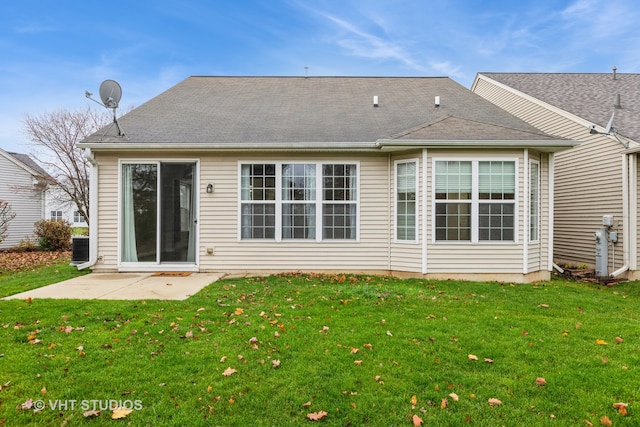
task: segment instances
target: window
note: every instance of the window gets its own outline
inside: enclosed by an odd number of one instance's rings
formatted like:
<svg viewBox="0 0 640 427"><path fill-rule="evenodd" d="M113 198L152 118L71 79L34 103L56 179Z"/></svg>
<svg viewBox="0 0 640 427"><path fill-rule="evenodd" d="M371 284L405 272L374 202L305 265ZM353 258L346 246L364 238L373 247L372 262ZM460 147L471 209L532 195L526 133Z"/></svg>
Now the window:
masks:
<svg viewBox="0 0 640 427"><path fill-rule="evenodd" d="M76 210L73 214L73 222L76 223L84 223L85 221L80 212Z"/></svg>
<svg viewBox="0 0 640 427"><path fill-rule="evenodd" d="M538 162L531 161L529 167L530 178L529 181L529 220L530 228L529 241L539 241L540 200L540 166Z"/></svg>
<svg viewBox="0 0 640 427"><path fill-rule="evenodd" d="M416 241L417 207L416 194L417 196L417 164L416 160L396 162L396 240L401 241Z"/></svg>
<svg viewBox="0 0 640 427"><path fill-rule="evenodd" d="M316 240L357 239L357 164L277 163L271 164L241 164L240 169L241 239L298 240Z"/></svg>
<svg viewBox="0 0 640 427"><path fill-rule="evenodd" d="M56 221L62 221L63 219L62 215L62 211L58 211L60 210L56 211L51 211L51 220Z"/></svg>
<svg viewBox="0 0 640 427"><path fill-rule="evenodd" d="M435 241L515 241L515 161L435 161Z"/></svg>

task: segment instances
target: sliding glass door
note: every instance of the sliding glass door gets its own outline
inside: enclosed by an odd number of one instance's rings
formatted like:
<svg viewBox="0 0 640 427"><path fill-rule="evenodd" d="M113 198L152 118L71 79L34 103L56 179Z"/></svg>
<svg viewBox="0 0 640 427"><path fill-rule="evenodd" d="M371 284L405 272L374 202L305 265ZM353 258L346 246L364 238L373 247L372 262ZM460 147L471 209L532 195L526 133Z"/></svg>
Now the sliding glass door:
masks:
<svg viewBox="0 0 640 427"><path fill-rule="evenodd" d="M196 199L195 188L196 162L155 162L151 163L122 163L121 220L121 259L123 263L195 263L196 227Z"/></svg>

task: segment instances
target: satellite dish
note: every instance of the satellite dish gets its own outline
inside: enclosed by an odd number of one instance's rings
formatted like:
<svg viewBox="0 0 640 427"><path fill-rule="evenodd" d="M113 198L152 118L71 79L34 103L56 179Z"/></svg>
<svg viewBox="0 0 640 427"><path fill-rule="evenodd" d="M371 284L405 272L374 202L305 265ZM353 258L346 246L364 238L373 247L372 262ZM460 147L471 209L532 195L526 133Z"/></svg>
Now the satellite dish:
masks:
<svg viewBox="0 0 640 427"><path fill-rule="evenodd" d="M615 110L612 114L612 115L606 126L604 134L609 135L611 131L613 124L615 112Z"/></svg>
<svg viewBox="0 0 640 427"><path fill-rule="evenodd" d="M118 136L125 137L125 135L117 120L116 113L122 94L121 86L115 80L105 80L100 84L99 92L102 103L92 98L92 93L88 91L85 91L85 96L95 102L107 108L113 109L113 123L108 127L107 127L103 136L105 136L114 124L118 131Z"/></svg>
<svg viewBox="0 0 640 427"><path fill-rule="evenodd" d="M122 90L120 84L113 80L106 80L101 83L99 90L100 97L105 107L110 108L117 108L122 96Z"/></svg>

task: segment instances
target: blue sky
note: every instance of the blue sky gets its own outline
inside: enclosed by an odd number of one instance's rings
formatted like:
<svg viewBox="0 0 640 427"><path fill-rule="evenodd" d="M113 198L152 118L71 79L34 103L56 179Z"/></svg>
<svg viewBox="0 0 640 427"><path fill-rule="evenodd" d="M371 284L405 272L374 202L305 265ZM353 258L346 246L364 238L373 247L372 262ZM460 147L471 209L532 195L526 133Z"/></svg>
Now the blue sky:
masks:
<svg viewBox="0 0 640 427"><path fill-rule="evenodd" d="M621 73L640 73L640 6L636 0L426 0L147 0L123 1L19 0L2 2L0 10L0 149L28 153L31 149L23 130L24 114L37 115L62 109L79 110L93 103L84 97L85 89L97 94L100 83L107 79L117 80L123 88L122 107L138 106L191 75L304 75L307 66L309 75L374 76L448 76L468 88L478 72L610 72L614 64Z"/></svg>

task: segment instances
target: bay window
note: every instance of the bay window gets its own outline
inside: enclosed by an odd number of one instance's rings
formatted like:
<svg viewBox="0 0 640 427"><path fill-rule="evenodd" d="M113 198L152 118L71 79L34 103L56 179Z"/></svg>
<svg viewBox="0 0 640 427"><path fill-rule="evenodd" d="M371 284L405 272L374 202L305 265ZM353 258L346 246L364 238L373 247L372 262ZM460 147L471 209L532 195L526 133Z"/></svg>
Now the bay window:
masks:
<svg viewBox="0 0 640 427"><path fill-rule="evenodd" d="M400 161L396 163L396 170L395 174L396 178L396 240L415 242L417 239L417 173L417 161L411 160L409 161Z"/></svg>
<svg viewBox="0 0 640 427"><path fill-rule="evenodd" d="M443 161L437 160L435 164L435 241L465 241L469 242L490 241L514 242L515 238L515 187L516 180L515 161L510 160L506 161L454 160Z"/></svg>

